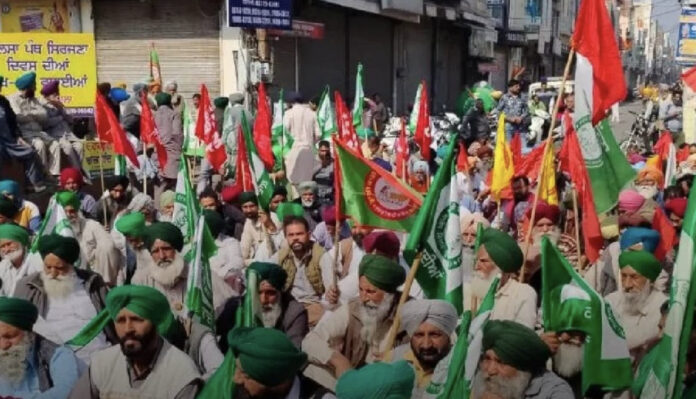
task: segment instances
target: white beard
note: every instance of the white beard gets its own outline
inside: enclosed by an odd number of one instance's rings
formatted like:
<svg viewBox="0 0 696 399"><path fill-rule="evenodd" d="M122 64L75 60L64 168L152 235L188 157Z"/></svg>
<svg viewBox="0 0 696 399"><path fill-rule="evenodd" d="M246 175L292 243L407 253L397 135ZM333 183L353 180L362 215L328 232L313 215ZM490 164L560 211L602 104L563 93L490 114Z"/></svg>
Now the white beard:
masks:
<svg viewBox="0 0 696 399"><path fill-rule="evenodd" d="M4 380L8 382L14 387L24 379L27 367L27 357L29 353L32 341L30 332L25 332L21 342L6 350L0 349L0 380Z"/></svg>
<svg viewBox="0 0 696 399"><path fill-rule="evenodd" d="M553 356L553 369L559 376L567 378L573 377L582 371L584 354L584 345L577 345L565 343L561 343L557 351Z"/></svg>
<svg viewBox="0 0 696 399"><path fill-rule="evenodd" d="M498 273L491 272L489 276L483 276L482 273L475 272L471 282L471 293L479 302L484 298L488 292L493 281L496 277Z"/></svg>
<svg viewBox="0 0 696 399"><path fill-rule="evenodd" d="M72 230L75 235L75 238L79 239L81 236L84 226L84 220L80 217L79 217L74 221L70 220L70 226Z"/></svg>
<svg viewBox="0 0 696 399"><path fill-rule="evenodd" d="M551 231L544 233L538 232L534 233L533 240L535 246L540 248L542 240L542 237L546 236L552 244L557 245L558 241L560 240L561 234L560 228L554 227Z"/></svg>
<svg viewBox="0 0 696 399"><path fill-rule="evenodd" d="M172 218L172 216L171 215L159 214L158 221L163 222L171 222Z"/></svg>
<svg viewBox="0 0 696 399"><path fill-rule="evenodd" d="M262 308L259 316L261 320L264 327L267 328L275 328L276 324L282 313L282 309L279 303L275 303L266 308Z"/></svg>
<svg viewBox="0 0 696 399"><path fill-rule="evenodd" d="M490 377L483 376L485 372L478 370L472 383L472 398L480 398L485 392L496 396L502 399L523 399L525 391L532 377L531 373L518 370L515 377L508 378L502 377L498 375Z"/></svg>
<svg viewBox="0 0 696 399"><path fill-rule="evenodd" d="M4 258L10 261L13 265L16 263L20 263L24 256L24 249L20 248L20 249L10 252L2 256Z"/></svg>
<svg viewBox="0 0 696 399"><path fill-rule="evenodd" d="M44 288L49 299L59 299L68 297L74 292L76 284L78 283L78 279L74 271L66 275L59 275L54 278L50 277L43 271L41 271L40 275Z"/></svg>
<svg viewBox="0 0 696 399"><path fill-rule="evenodd" d="M360 319L363 325L360 332L361 339L369 343L373 341L380 323L386 319L391 309L394 297L394 294L389 293L385 293L384 297L381 303L375 305L372 301L362 304L360 308Z"/></svg>
<svg viewBox="0 0 696 399"><path fill-rule="evenodd" d="M638 185L640 186L636 186L636 189L641 196L646 199L650 199L654 198L657 194L658 190L657 186L642 186Z"/></svg>
<svg viewBox="0 0 696 399"><path fill-rule="evenodd" d="M158 264L153 260L149 268L151 277L158 283L167 288L173 287L179 280L182 276L185 267L185 263L184 259L179 252L176 252L174 260L170 262L168 261L162 261Z"/></svg>
<svg viewBox="0 0 696 399"><path fill-rule="evenodd" d="M623 310L627 313L631 315L636 315L642 310L644 305L652 290L652 283L648 281L640 292L635 293L623 292L624 301L623 306Z"/></svg>

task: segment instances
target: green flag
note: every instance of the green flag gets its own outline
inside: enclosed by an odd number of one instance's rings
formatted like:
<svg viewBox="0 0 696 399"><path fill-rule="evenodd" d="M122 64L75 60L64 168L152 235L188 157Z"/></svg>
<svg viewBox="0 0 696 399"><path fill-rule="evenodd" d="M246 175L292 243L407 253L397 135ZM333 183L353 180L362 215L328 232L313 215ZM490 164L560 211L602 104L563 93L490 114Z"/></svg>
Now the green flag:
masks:
<svg viewBox="0 0 696 399"><path fill-rule="evenodd" d="M353 126L362 126L362 120L364 100L363 79L363 67L361 63L359 63L357 69L356 79L355 94L353 106L352 110L353 120ZM365 128L370 128L369 126Z"/></svg>
<svg viewBox="0 0 696 399"><path fill-rule="evenodd" d="M569 313L563 306L565 301L579 300L588 305L582 314L584 318L583 322L576 320L572 323L576 329L580 324L587 337L584 346L583 368L582 381L582 393L587 392L590 387L598 387L605 391L617 391L630 387L632 379L631 361L623 329L613 314L611 308L597 292L592 289L548 239L544 236L541 247L542 299L543 320L546 331L555 331L564 323L558 320Z"/></svg>
<svg viewBox="0 0 696 399"><path fill-rule="evenodd" d="M421 98L422 84L423 83L419 83L414 101L412 110L410 115L409 120L407 127L410 134L412 136L415 132L418 120L420 99Z"/></svg>
<svg viewBox="0 0 696 399"><path fill-rule="evenodd" d="M404 257L408 263L412 264L418 253L421 253L421 264L415 275L427 298L448 300L461 313L463 305L461 255L462 250L459 215L459 204L455 178L456 171L455 140L451 140L448 146L446 155L443 162L438 170L426 197L423 205L420 209L414 226L410 232L404 252Z"/></svg>
<svg viewBox="0 0 696 399"><path fill-rule="evenodd" d="M339 207L341 213L355 219L358 223L369 226L393 230L408 231L414 226L418 209L422 202L418 195L413 192L391 174L382 168L350 149L336 138L333 143L336 151L336 162L334 166L341 200Z"/></svg>
<svg viewBox="0 0 696 399"><path fill-rule="evenodd" d="M278 102L275 103L273 107L273 118L271 130L272 130L272 150L276 159L276 165L281 165L285 157L292 147L294 141L291 135L285 131L283 120L284 113L283 90L281 90Z"/></svg>
<svg viewBox="0 0 696 399"><path fill-rule="evenodd" d="M205 154L205 147L195 134L195 126L196 122L191 110L186 101L183 101L182 112L182 122L184 134L183 149L184 155L204 158Z"/></svg>
<svg viewBox="0 0 696 399"><path fill-rule="evenodd" d="M172 223L181 229L183 235L186 242L190 242L195 235L196 221L200 213L199 204L194 190L191 184L189 171L186 159L182 156L179 167L175 192L175 200L172 218Z"/></svg>
<svg viewBox="0 0 696 399"><path fill-rule="evenodd" d="M252 174L252 179L259 202L259 206L263 209L267 211L273 194L274 185L267 170L258 154L255 142L254 142L251 129L244 113L242 113L242 127L250 170Z"/></svg>
<svg viewBox="0 0 696 399"><path fill-rule="evenodd" d="M576 119L574 123L578 138L591 182L593 196L597 213L604 213L610 210L616 205L620 191L634 180L636 174L617 144L610 126L606 119L601 121L595 128L592 127L589 114L583 117Z"/></svg>
<svg viewBox="0 0 696 399"><path fill-rule="evenodd" d="M126 159L124 155L115 154L114 157L114 175L117 176L128 176L127 166L126 161Z"/></svg>
<svg viewBox="0 0 696 399"><path fill-rule="evenodd" d="M187 258L190 259L187 280L186 303L187 308L190 315L195 315L201 323L214 331L215 327L215 317L210 267L209 262L210 258L216 254L217 248L215 241L206 223L203 214L199 214L197 222L193 241Z"/></svg>
<svg viewBox="0 0 696 399"><path fill-rule="evenodd" d="M322 135L322 140L329 140L331 135L337 131L336 120L334 110L331 102L330 87L327 85L324 90L318 105L317 114L317 119Z"/></svg>
<svg viewBox="0 0 696 399"><path fill-rule="evenodd" d="M34 239L30 248L30 252L34 253L38 252L38 246L42 236L52 234L57 234L66 237L76 238L69 221L62 206L57 202L54 194L49 201L46 214Z"/></svg>
<svg viewBox="0 0 696 399"><path fill-rule="evenodd" d="M694 306L696 302L696 285L692 279L696 269L696 258L694 254L696 247L696 188L692 187L682 227L678 251L672 277L669 304L669 310L664 329L664 334L657 346L653 348L641 362L633 388L634 393L642 398L664 398L668 399L684 397L683 386L684 371L693 323Z"/></svg>

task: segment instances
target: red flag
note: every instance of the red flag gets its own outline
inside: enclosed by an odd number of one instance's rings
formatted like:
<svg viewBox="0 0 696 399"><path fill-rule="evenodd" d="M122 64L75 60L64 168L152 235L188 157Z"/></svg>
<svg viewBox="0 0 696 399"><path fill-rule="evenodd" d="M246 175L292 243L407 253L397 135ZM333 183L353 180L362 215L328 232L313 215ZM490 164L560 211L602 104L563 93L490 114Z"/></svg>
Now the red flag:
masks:
<svg viewBox="0 0 696 399"><path fill-rule="evenodd" d="M428 161L430 158L430 147L432 138L430 132L430 118L428 104L428 99L426 85L425 81L422 81L421 86L421 90L420 103L416 105L419 109L417 122L414 137L414 141L420 146L422 158Z"/></svg>
<svg viewBox="0 0 696 399"><path fill-rule="evenodd" d="M360 153L361 154L359 142L353 123L353 117L351 111L348 109L339 92L335 91L335 104L338 136L340 140L350 148Z"/></svg>
<svg viewBox="0 0 696 399"><path fill-rule="evenodd" d="M142 144L153 144L157 154L160 170L164 170L167 162L167 152L161 141L155 121L147 99L147 95L143 93L141 100L141 106L142 108L140 122L140 133Z"/></svg>
<svg viewBox="0 0 696 399"><path fill-rule="evenodd" d="M195 132L196 136L206 144L206 157L215 171L219 172L227 158L224 144L221 139L217 130L214 112L214 108L210 99L207 88L204 83L201 86L201 95Z"/></svg>
<svg viewBox="0 0 696 399"><path fill-rule="evenodd" d="M235 185L242 188L241 192L255 191L252 176L248 159L246 145L242 128L240 123L238 130L238 136L237 140L238 146L238 150L236 164L236 170Z"/></svg>
<svg viewBox="0 0 696 399"><path fill-rule="evenodd" d="M115 153L125 156L129 159L134 166L140 167L135 151L127 137L124 129L120 124L112 110L109 106L106 99L101 94L97 93L95 108L95 122L98 136L100 141L113 143L113 148Z"/></svg>
<svg viewBox="0 0 696 399"><path fill-rule="evenodd" d="M408 182L408 168L409 152L408 143L406 135L406 121L402 120L402 124L401 131L400 135L395 144L396 162L396 176Z"/></svg>
<svg viewBox="0 0 696 399"><path fill-rule="evenodd" d="M253 128L253 135L259 157L263 161L265 168L269 171L273 169L275 158L272 150L271 135L271 114L265 88L264 83L260 81L258 89L258 109Z"/></svg>
<svg viewBox="0 0 696 399"><path fill-rule="evenodd" d="M515 133L510 143L510 146L513 158L513 163L516 167L522 164L523 159L522 152L522 147L521 136L519 133Z"/></svg>
<svg viewBox="0 0 696 399"><path fill-rule="evenodd" d="M545 150L545 146L542 145L535 148L527 154L521 157L522 158L519 164L515 164L515 176L527 176L530 181L534 181L538 178L540 171Z"/></svg>
<svg viewBox="0 0 696 399"><path fill-rule="evenodd" d="M601 229L592 194L592 188L579 143L576 132L574 130L568 114L565 114L566 119L565 123L567 130L564 144L564 148L559 155L561 158L561 164L566 166L579 197L579 200L582 211L581 223L585 254L590 262L596 261L599 257L599 253L604 245L604 240L601 233Z"/></svg>
<svg viewBox="0 0 696 399"><path fill-rule="evenodd" d="M696 66L694 66L682 74L681 77L685 85L686 85L691 88L692 91L696 91Z"/></svg>
<svg viewBox="0 0 696 399"><path fill-rule="evenodd" d="M676 155L677 163L682 163L680 162L686 161L690 154L689 146L685 145L684 147L678 150Z"/></svg>
<svg viewBox="0 0 696 399"><path fill-rule="evenodd" d="M662 209L658 207L655 211L652 223L652 228L660 233L660 240L654 254L657 259L661 261L665 259L666 255L672 250L677 243L679 238L671 222Z"/></svg>
<svg viewBox="0 0 696 399"><path fill-rule="evenodd" d="M456 163L456 170L463 172L469 172L468 154L464 145L461 141L459 144L459 150Z"/></svg>
<svg viewBox="0 0 696 399"><path fill-rule="evenodd" d="M614 104L624 99L627 93L627 88L614 28L608 14L605 0L583 0L580 5L572 42L577 54L575 81L578 94L585 93L592 119L592 124L595 125L605 118L606 112ZM580 96L576 95L576 102L586 101Z"/></svg>

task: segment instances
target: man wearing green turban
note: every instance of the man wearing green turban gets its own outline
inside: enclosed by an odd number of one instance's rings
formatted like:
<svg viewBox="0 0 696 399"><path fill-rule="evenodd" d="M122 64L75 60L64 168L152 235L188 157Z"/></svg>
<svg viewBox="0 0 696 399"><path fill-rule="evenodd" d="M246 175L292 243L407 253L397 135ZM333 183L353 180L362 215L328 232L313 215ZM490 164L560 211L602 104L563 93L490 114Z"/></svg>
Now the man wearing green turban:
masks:
<svg viewBox="0 0 696 399"><path fill-rule="evenodd" d="M73 386L79 377L77 360L71 349L66 347L57 345L32 330L38 316L37 308L30 302L23 299L0 296L0 397L45 398L67 398Z"/></svg>
<svg viewBox="0 0 696 399"><path fill-rule="evenodd" d="M482 354L477 371L472 382L472 397L477 398L484 397L517 398L536 398L541 399L574 398L571 388L565 381L552 372L546 370L546 362L551 354L549 348L533 330L513 321L501 320L489 320L484 326L481 346Z"/></svg>
<svg viewBox="0 0 696 399"><path fill-rule="evenodd" d="M88 344L108 321L114 323L120 344L95 353L92 357L88 372L84 373L71 393L71 398L122 397L193 398L200 388L200 375L192 359L161 337L168 335L175 322L167 300L161 293L150 287L129 285L113 288L106 297L106 308L93 319L71 340L71 344L81 346Z"/></svg>
<svg viewBox="0 0 696 399"><path fill-rule="evenodd" d="M406 273L400 264L384 256L368 254L362 258L359 269L359 296L342 305L332 313L326 316L305 338L302 343L302 348L310 356L310 363L304 374L326 388L333 390L337 379L347 370L378 361L382 352L394 348L386 348L388 333L391 329L399 298L398 287L404 282ZM409 342L408 336L403 334L394 343L394 347Z"/></svg>
<svg viewBox="0 0 696 399"><path fill-rule="evenodd" d="M495 290L495 302L490 319L512 320L532 328L536 321L537 294L531 286L519 282L514 278L523 265L523 255L516 241L509 235L499 230L490 227L482 230L481 234L477 238L478 248L474 268L474 276L471 282L472 307L476 308L482 302L495 279L500 278Z"/></svg>
<svg viewBox="0 0 696 399"><path fill-rule="evenodd" d="M365 366L358 370L351 370L342 375L338 381L336 387L336 395L338 399L410 399L412 396L412 391L414 387L415 375L413 370L406 361L399 361L394 363L385 363L381 362L372 364Z"/></svg>
<svg viewBox="0 0 696 399"><path fill-rule="evenodd" d="M29 253L29 232L24 228L16 224L0 224L0 254L3 258L0 262L0 296L13 296L17 284L20 280L28 275L41 270L43 265L39 256Z"/></svg>
<svg viewBox="0 0 696 399"><path fill-rule="evenodd" d="M145 265L149 264L151 258L149 253L145 247L143 236L146 225L146 220L145 215L141 212L131 212L119 217L115 224L115 230L122 234L125 239L124 247L122 252L126 260L126 266L120 270L118 276L118 285L126 284L130 284L133 276L139 265Z"/></svg>
<svg viewBox="0 0 696 399"><path fill-rule="evenodd" d="M662 266L652 253L644 250L634 251L623 251L619 256L620 278L620 286L619 290L610 294L605 297L624 329L629 350L633 359L643 346L657 338L660 332L658 325L661 318L660 308L668 298L659 290L655 286L655 281L662 271Z"/></svg>
<svg viewBox="0 0 696 399"><path fill-rule="evenodd" d="M287 273L279 265L268 262L253 262L247 269L247 285L256 280L256 287L248 287L247 295L258 296L259 312L254 316L259 325L268 328L275 328L283 332L293 344L299 348L303 339L309 331L307 312L304 307L287 292L283 291L287 278ZM227 332L235 328L235 314L243 302L237 296L228 300L222 312L218 318L217 333L223 337L220 342L222 352L226 351L228 344L226 340Z"/></svg>

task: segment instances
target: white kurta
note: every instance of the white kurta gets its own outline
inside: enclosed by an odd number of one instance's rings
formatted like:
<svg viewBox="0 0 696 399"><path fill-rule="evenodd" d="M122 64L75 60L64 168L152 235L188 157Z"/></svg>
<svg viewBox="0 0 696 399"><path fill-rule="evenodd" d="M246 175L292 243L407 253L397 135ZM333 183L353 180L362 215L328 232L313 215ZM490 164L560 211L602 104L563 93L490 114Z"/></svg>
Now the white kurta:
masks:
<svg viewBox="0 0 696 399"><path fill-rule="evenodd" d="M657 337L659 333L658 324L661 317L660 309L662 305L668 298L660 291L653 289L648 297L641 310L636 314L630 314L624 310L625 297L622 292L618 291L612 293L606 296L605 300L611 305L613 310L624 329L629 350L640 346Z"/></svg>
<svg viewBox="0 0 696 399"><path fill-rule="evenodd" d="M520 283L510 278L495 294L495 301L490 320L512 320L533 329L537 318L537 295L533 288L527 284Z"/></svg>
<svg viewBox="0 0 696 399"><path fill-rule="evenodd" d="M18 281L30 274L41 271L43 267L43 263L39 254L37 253L32 253L26 256L22 264L17 268L6 258L0 261L0 296L13 296Z"/></svg>
<svg viewBox="0 0 696 399"><path fill-rule="evenodd" d="M80 265L84 268L88 268L99 274L107 284L116 284L119 270L125 262L123 257L120 252L116 247L113 239L100 223L90 219L83 219L83 225L81 234L77 238L80 244L83 259L87 262L87 265Z"/></svg>

